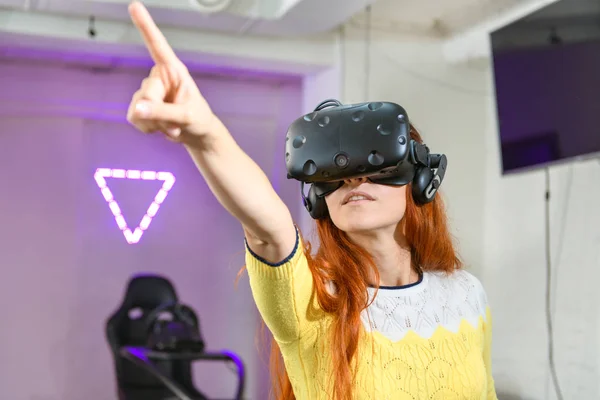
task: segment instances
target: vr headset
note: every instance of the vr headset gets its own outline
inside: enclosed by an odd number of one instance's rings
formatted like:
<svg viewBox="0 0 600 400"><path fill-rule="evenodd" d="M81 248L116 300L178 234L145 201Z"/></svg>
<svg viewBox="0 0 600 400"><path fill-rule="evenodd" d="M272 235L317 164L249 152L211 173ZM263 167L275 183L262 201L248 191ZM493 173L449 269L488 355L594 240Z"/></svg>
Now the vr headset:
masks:
<svg viewBox="0 0 600 400"><path fill-rule="evenodd" d="M404 108L397 104L389 102L374 102L346 105L336 100L326 100L318 105L313 112L297 119L290 126L287 133L285 160L289 179L300 180L303 203L313 219L321 219L328 215L325 197L343 185L345 179L366 177L374 183L387 185L400 186L412 183L412 196L417 204L425 204L432 201L443 180L447 164L447 157L442 154L431 154L428 147L411 139L409 118ZM304 184L311 184L308 194L304 193Z"/></svg>

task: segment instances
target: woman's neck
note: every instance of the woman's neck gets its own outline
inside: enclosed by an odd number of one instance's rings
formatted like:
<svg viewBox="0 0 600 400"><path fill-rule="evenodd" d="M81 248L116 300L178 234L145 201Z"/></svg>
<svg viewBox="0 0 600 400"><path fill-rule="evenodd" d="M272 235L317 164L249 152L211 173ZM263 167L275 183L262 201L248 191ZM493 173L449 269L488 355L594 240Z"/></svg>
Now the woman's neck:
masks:
<svg viewBox="0 0 600 400"><path fill-rule="evenodd" d="M392 231L381 229L382 230L372 231L365 233L348 233L350 239L368 251L372 257L379 272L380 277L379 282L379 286L402 286L417 282L419 278L419 274L412 266L412 261L411 252L404 236L397 228Z"/></svg>

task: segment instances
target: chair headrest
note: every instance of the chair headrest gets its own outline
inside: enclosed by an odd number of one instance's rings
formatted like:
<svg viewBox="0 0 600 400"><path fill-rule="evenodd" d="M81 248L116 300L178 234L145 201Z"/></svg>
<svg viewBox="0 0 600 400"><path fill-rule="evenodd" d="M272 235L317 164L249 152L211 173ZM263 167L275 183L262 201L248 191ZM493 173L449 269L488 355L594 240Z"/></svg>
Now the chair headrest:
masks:
<svg viewBox="0 0 600 400"><path fill-rule="evenodd" d="M129 309L139 307L143 309L152 309L161 304L172 302L176 302L178 298L174 287L168 279L162 276L150 274L138 274L129 280L122 305L122 308Z"/></svg>

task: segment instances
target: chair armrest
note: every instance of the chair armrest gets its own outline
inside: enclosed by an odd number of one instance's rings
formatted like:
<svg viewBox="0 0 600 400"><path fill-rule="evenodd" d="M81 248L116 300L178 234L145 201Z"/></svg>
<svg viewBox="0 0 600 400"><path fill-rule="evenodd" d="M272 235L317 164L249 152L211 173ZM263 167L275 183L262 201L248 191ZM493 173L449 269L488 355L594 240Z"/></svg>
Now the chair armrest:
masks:
<svg viewBox="0 0 600 400"><path fill-rule="evenodd" d="M152 360L183 360L192 361L197 360L232 361L236 365L238 377L238 384L234 400L242 400L245 388L245 367L243 362L239 356L233 352L227 350L223 350L219 352L188 352L179 353L159 351L137 347L124 347L119 351L123 357L132 361L152 374L159 379L175 394L183 400L192 400L178 384L162 374L162 373L152 362Z"/></svg>
<svg viewBox="0 0 600 400"><path fill-rule="evenodd" d="M226 350L222 350L221 353L224 356L229 360L233 361L237 367L238 377L238 388L237 388L235 400L241 400L244 392L245 386L245 368L243 362L240 357L236 354L230 351Z"/></svg>

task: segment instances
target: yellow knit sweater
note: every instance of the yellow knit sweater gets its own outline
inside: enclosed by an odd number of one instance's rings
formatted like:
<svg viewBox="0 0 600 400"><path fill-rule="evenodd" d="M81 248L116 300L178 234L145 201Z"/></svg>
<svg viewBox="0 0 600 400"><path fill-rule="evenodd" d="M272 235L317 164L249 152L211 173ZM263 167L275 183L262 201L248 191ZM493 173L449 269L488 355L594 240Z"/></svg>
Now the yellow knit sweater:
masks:
<svg viewBox="0 0 600 400"><path fill-rule="evenodd" d="M450 275L426 272L417 284L394 288L381 288L374 302L363 314L365 331L359 344L356 367L356 377L353 390L355 399L366 400L406 399L431 400L486 400L497 399L490 367L491 319L484 291L479 281L466 271L457 271ZM331 400L330 378L332 370L330 354L329 316L321 310L313 295L313 279L300 242L290 257L277 265L269 264L246 247L246 260L252 292L259 311L280 346L295 395L297 400Z"/></svg>

